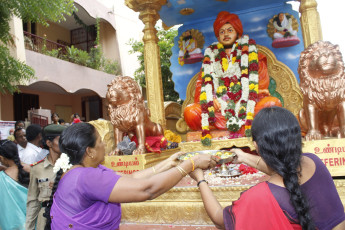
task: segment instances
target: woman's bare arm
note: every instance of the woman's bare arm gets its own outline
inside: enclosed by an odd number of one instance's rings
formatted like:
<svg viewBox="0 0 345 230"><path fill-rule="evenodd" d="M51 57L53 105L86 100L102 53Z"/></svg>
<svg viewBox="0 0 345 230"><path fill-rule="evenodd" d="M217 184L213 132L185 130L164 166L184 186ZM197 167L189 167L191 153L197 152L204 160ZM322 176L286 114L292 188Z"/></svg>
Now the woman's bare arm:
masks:
<svg viewBox="0 0 345 230"><path fill-rule="evenodd" d="M129 177L121 177L116 184L113 189L109 198L109 202L125 203L128 202L138 202L153 199L157 197L170 189L180 181L186 174L190 173L193 169L193 165L191 160L187 160L182 162L179 166L175 167L161 173L156 174L148 178L140 178L140 179ZM194 166L204 169L208 168L213 167L217 164L216 161L217 159L213 156L206 154L202 154L193 157ZM179 167L182 168L179 171Z"/></svg>

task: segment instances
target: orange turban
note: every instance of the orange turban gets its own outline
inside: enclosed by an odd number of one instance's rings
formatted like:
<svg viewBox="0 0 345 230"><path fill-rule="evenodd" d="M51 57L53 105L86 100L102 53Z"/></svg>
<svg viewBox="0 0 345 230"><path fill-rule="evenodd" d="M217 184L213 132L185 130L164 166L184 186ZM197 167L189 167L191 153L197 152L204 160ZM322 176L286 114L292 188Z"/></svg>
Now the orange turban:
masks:
<svg viewBox="0 0 345 230"><path fill-rule="evenodd" d="M221 11L217 16L217 17L213 25L215 35L217 36L215 37L219 37L219 31L222 26L227 23L229 23L233 26L236 31L238 35L238 37L241 37L243 33L243 29L241 21L237 15L236 14L232 14L226 11Z"/></svg>

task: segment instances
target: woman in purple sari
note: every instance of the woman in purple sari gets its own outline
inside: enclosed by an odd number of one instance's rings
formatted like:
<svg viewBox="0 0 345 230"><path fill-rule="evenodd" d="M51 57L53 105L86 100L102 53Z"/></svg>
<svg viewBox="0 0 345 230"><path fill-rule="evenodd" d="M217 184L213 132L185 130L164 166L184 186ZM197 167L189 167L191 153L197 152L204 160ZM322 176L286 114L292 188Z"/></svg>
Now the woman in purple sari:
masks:
<svg viewBox="0 0 345 230"><path fill-rule="evenodd" d="M54 169L57 173L49 206L46 209L47 224L45 229L67 229L69 228L87 230L118 230L121 218L121 207L120 203L137 202L153 199L167 191L175 185L186 175L191 172L196 168L207 169L216 165L217 159L213 156L206 154L198 155L177 165L177 160L178 154L175 154L168 159L150 168L136 172L131 175L123 175L115 172L99 164L104 161L105 149L100 136L95 128L90 123L78 123L67 128L62 134L59 141L60 149L62 153L55 165Z"/></svg>

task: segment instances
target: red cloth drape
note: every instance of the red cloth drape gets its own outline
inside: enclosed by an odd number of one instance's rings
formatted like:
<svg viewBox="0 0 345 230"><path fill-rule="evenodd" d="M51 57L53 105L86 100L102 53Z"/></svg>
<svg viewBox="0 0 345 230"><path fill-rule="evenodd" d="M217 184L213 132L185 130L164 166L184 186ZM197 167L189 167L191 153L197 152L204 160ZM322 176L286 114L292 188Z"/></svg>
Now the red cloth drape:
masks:
<svg viewBox="0 0 345 230"><path fill-rule="evenodd" d="M225 208L223 213L224 215L224 221L226 230L254 230L302 230L301 226L297 224L291 223L286 216L271 192L266 181L259 184L242 193L238 201L234 201L232 205Z"/></svg>

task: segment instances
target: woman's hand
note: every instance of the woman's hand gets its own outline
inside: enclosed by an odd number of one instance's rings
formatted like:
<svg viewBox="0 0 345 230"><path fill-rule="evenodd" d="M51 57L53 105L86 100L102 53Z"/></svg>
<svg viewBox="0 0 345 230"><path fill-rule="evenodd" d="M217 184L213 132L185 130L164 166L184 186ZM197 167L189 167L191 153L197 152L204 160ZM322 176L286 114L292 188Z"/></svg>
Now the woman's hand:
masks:
<svg viewBox="0 0 345 230"><path fill-rule="evenodd" d="M194 172L189 173L189 176L197 182L204 179L204 173L202 169L198 168L193 171Z"/></svg>
<svg viewBox="0 0 345 230"><path fill-rule="evenodd" d="M238 164L245 163L248 155L249 154L245 152L240 149L236 148L234 148L230 150L230 152L235 154L236 156L235 155L233 162L231 163Z"/></svg>
<svg viewBox="0 0 345 230"><path fill-rule="evenodd" d="M214 167L218 164L216 163L220 160L218 158L212 155L208 154L200 154L192 157L192 159L194 162L195 169L198 168L205 169L209 169Z"/></svg>
<svg viewBox="0 0 345 230"><path fill-rule="evenodd" d="M172 167L169 168L175 167L179 164L180 160L178 159L182 154L183 156L184 152L177 152L175 153L168 158L167 157L166 163Z"/></svg>

